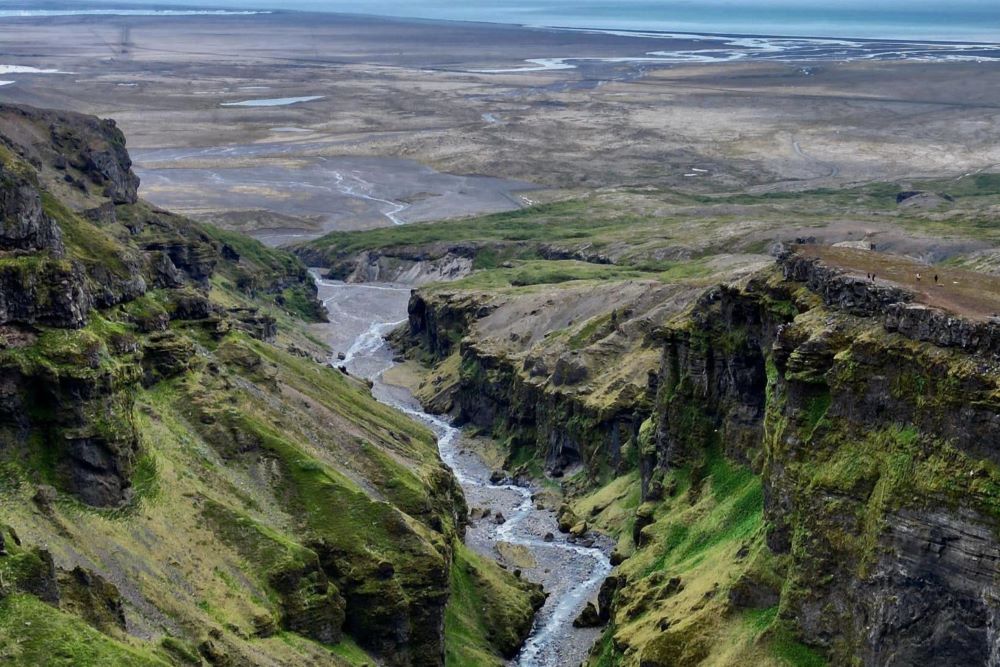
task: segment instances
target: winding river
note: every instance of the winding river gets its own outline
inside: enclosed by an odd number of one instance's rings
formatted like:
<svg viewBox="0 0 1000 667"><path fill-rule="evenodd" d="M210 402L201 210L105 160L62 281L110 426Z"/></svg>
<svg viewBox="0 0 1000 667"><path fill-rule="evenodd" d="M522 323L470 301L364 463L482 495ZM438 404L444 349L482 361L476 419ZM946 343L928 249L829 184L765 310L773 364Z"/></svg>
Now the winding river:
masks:
<svg viewBox="0 0 1000 667"><path fill-rule="evenodd" d="M331 324L318 325L317 331L343 359L334 363L346 366L350 374L371 379L373 396L426 424L436 434L442 460L453 470L462 487L470 507L489 508L490 516L472 522L465 539L469 546L485 556L503 561L515 553L517 566L526 578L542 584L549 596L537 616L533 630L512 665L523 667L558 667L581 664L600 631L574 628L573 621L588 601L593 599L611 568L607 553L610 545L601 540L593 546L569 543L558 531L554 512L537 507L532 495L538 490L509 483L490 483L491 471L459 430L440 417L426 413L408 390L386 382L383 375L394 365L393 356L383 336L405 321L410 287L381 284L347 284L316 278L321 297L330 315ZM554 533L552 541L545 541L546 533ZM505 520L498 522L497 514L502 514Z"/></svg>

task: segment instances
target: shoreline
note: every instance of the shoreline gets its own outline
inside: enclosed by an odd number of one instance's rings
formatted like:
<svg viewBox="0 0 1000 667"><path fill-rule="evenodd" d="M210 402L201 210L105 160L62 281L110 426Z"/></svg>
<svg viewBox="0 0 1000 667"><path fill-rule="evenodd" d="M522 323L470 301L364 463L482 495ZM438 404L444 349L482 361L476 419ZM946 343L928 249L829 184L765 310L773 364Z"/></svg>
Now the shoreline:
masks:
<svg viewBox="0 0 1000 667"><path fill-rule="evenodd" d="M729 39L800 40L814 42L838 42L845 41L869 45L882 44L941 47L963 46L1000 48L1000 34L994 42L978 37L964 38L960 35L954 35L946 39L928 39L913 35L856 36L849 34L824 34L804 32L744 32L737 30L699 30L692 27L671 28L666 26L654 29L622 26L550 24L499 20L475 20L469 19L303 9L267 8L227 8L195 5L159 6L146 8L138 5L134 7L97 7L86 9L0 9L0 31L6 21L28 22L72 18L107 18L130 19L153 18L186 19L296 17L320 16L350 20L439 25L443 27L472 26L532 31L557 32L658 40L724 40Z"/></svg>

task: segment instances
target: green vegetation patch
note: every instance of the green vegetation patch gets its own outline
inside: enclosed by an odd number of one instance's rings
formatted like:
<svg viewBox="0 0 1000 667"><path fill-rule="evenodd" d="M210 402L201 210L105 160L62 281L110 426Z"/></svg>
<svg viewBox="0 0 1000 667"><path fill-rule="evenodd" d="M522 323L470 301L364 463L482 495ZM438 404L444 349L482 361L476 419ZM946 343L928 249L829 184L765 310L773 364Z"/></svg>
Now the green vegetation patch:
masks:
<svg viewBox="0 0 1000 667"><path fill-rule="evenodd" d="M143 648L134 647L99 632L74 615L59 610L30 595L14 594L0 600L0 662L12 666L35 667L42 665L49 667L105 667L109 665L133 665L139 667L167 667L170 663Z"/></svg>
<svg viewBox="0 0 1000 667"><path fill-rule="evenodd" d="M451 575L451 593L445 615L445 638L446 664L450 667L482 667L505 664L504 658L512 657L532 623L535 603L539 604L544 599L536 589L516 579L493 562L483 558L456 540Z"/></svg>

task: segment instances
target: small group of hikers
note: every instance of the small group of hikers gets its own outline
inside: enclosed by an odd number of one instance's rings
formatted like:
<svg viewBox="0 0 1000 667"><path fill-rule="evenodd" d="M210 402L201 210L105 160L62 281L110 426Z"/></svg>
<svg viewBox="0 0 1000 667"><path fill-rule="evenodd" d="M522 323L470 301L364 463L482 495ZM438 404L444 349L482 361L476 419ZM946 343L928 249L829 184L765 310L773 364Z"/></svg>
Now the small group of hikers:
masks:
<svg viewBox="0 0 1000 667"><path fill-rule="evenodd" d="M867 280L872 282L876 282L876 273L866 273ZM938 274L933 274L933 280L935 285L939 285L939 278ZM921 282L922 278L920 272L916 273L916 278L917 282Z"/></svg>

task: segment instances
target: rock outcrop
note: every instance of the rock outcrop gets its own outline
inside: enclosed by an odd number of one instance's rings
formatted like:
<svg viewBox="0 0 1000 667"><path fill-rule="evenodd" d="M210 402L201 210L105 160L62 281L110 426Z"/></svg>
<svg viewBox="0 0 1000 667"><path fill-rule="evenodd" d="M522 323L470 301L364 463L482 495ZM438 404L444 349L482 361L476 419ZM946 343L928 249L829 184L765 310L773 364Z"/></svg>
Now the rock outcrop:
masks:
<svg viewBox="0 0 1000 667"><path fill-rule="evenodd" d="M297 254L310 266L328 266L327 278L352 282L396 282L412 285L420 285L432 282L458 279L472 272L474 260L481 247L475 244L455 243L451 244L433 244L426 246L397 246L390 248L364 250L355 254L347 254L331 257L325 252L310 245L301 246L296 249Z"/></svg>
<svg viewBox="0 0 1000 667"><path fill-rule="evenodd" d="M0 427L16 442L40 435L53 464L54 481L87 503L100 506L120 505L130 500L132 471L140 448L132 414L133 393L142 380L146 384L174 376L188 368L194 349L189 339L164 331L170 319L221 318L222 310L209 308L207 298L179 289L172 316L158 303L167 293L152 299L145 296L151 288L204 288L222 259L222 245L192 222L137 204L137 185L121 133L113 123L79 115L3 105L0 109L0 125L13 128L0 151L0 322L11 331L0 365L5 391ZM49 172L62 172L77 170L100 188L79 206L99 205L82 213L59 202L47 188L59 186ZM159 332L141 342L127 343L124 334L107 335L91 325L95 312L122 305L145 332ZM275 319L252 308L231 310L232 326L262 339L274 338ZM303 267L282 279L282 290L294 279L309 283ZM102 311L97 317L103 321L113 317Z"/></svg>
<svg viewBox="0 0 1000 667"><path fill-rule="evenodd" d="M43 212L40 194L36 186L27 179L5 168L0 168L0 225L0 251L47 251L51 257L60 258L64 252L61 230L53 219Z"/></svg>

